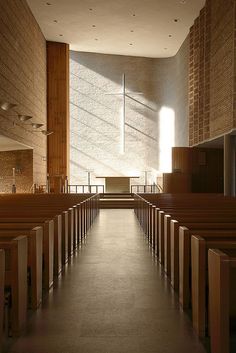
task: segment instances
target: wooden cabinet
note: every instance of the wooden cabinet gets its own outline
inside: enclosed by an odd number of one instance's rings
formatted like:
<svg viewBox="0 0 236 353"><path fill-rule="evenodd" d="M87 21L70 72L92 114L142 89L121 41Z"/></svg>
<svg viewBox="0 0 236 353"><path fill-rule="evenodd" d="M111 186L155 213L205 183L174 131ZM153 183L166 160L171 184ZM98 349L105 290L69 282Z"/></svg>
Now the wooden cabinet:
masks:
<svg viewBox="0 0 236 353"><path fill-rule="evenodd" d="M173 173L164 173L163 176L163 192L168 193L187 193L191 192L191 174L187 173L184 173L177 172Z"/></svg>

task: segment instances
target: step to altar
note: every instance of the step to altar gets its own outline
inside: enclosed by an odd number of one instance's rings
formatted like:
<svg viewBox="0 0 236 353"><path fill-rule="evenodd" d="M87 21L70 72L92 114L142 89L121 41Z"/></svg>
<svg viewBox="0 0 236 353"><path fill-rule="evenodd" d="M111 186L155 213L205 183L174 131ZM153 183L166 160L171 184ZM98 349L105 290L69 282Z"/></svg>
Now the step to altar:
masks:
<svg viewBox="0 0 236 353"><path fill-rule="evenodd" d="M130 193L107 193L103 194L100 194L100 201L99 201L101 210L102 209L130 209L134 208L134 199L132 194Z"/></svg>

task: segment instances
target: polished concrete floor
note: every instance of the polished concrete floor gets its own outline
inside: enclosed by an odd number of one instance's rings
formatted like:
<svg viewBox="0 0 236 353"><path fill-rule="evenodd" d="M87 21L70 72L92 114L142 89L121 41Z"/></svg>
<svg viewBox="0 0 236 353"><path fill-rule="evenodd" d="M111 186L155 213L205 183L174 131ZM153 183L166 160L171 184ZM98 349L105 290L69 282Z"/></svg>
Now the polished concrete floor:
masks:
<svg viewBox="0 0 236 353"><path fill-rule="evenodd" d="M206 351L193 332L189 318L179 310L176 298L151 253L132 210L109 210L102 210L87 238L86 242L68 267L55 288L43 305L42 309L31 315L25 334L10 344L6 351L12 353L179 353L205 353Z"/></svg>

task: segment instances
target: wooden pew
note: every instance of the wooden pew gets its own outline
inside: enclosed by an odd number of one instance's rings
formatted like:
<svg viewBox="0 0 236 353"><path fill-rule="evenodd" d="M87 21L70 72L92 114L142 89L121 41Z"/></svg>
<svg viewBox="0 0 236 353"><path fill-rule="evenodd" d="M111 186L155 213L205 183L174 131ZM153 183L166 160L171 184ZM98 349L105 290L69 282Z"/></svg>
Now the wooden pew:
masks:
<svg viewBox="0 0 236 353"><path fill-rule="evenodd" d="M91 225L92 221L97 213L98 212L91 211L91 207L93 207L97 201L98 195L94 195L89 197L84 195L50 195L52 194L44 195L38 195L26 194L20 195L17 194L13 195L6 195L0 196L0 205L3 204L5 209L10 207L9 212L12 211L12 203L16 202L20 202L22 206L20 211L23 213L25 212L28 216L28 212L32 213L36 210L41 213L46 210L48 218L52 213L61 212L67 208L68 208L67 212L69 213L68 225L69 229L68 234L68 249L70 255L77 246L78 238L78 217L79 201L83 200L84 205L83 220L83 234L85 233L87 228ZM1 211L3 217L5 211ZM70 218L70 214L72 215Z"/></svg>
<svg viewBox="0 0 236 353"><path fill-rule="evenodd" d="M172 210L171 212L167 213L163 211L159 211L159 261L168 269L168 262L167 258L165 264L165 258L169 256L171 247L171 232L171 220L176 220L184 225L184 222L206 223L221 222L235 222L235 211L229 210L228 209L214 210L202 208L201 210L192 210L188 209L180 211L178 210Z"/></svg>
<svg viewBox="0 0 236 353"><path fill-rule="evenodd" d="M138 195L134 195L136 206L135 212L141 225L148 237L155 251L155 253L159 255L160 262L164 264L164 238L158 239L158 225L154 225L160 221L153 216L150 212L150 205L155 208L168 214L172 211L176 212L176 208L180 212L184 212L191 209L201 213L203 207L209 209L211 213L215 210L221 210L225 207L229 209L236 209L236 203L234 198L224 196L220 194L185 194L181 195L173 194L156 194L152 195L148 194ZM163 226L163 231L159 234L164 234L164 223ZM158 245L160 239L160 247ZM152 233L150 236L150 229Z"/></svg>
<svg viewBox="0 0 236 353"><path fill-rule="evenodd" d="M61 195L51 194L36 195L32 194L16 194L14 195L4 195L0 196L0 205L3 201L6 208L6 204L11 205L13 201L20 200L21 204L23 203L23 207L31 211L32 207L35 207L35 203L37 200L37 207L43 206L44 208L48 208L55 211L62 211L68 208L69 216L68 227L69 225L68 238L68 245L69 253L72 253L74 249L76 249L79 237L78 232L79 227L78 224L78 217L79 203L84 201L87 209L88 207L86 218L87 229L91 224L95 217L98 213L98 201L99 195L95 195L91 194L87 195L59 194ZM72 215L72 221L70 218L70 212ZM73 211L70 210L71 207ZM90 209L93 208L93 211Z"/></svg>
<svg viewBox="0 0 236 353"><path fill-rule="evenodd" d="M191 221L183 219L179 221L175 220L171 220L171 224L170 228L171 228L170 242L171 254L170 252L171 258L171 283L174 289L177 290L179 289L179 253L184 254L190 254L190 238L183 238L183 237L187 236L188 230L192 235L191 231L201 235L201 232L207 230L224 230L222 229L232 230L236 228L236 222L232 223L224 222L219 223L219 218L215 221L211 222L202 222L196 219L194 219ZM182 237L180 241L180 228L180 227L184 227L185 225L187 229L181 235ZM187 268L189 268L188 263L187 261ZM181 265L185 267L185 263Z"/></svg>
<svg viewBox="0 0 236 353"><path fill-rule="evenodd" d="M0 352L3 339L3 329L4 311L4 307L5 303L4 298L5 278L5 254L4 250L1 249L0 252Z"/></svg>
<svg viewBox="0 0 236 353"><path fill-rule="evenodd" d="M171 284L174 289L177 290L179 289L179 248L180 240L179 233L180 227L186 227L185 233L192 232L196 234L201 234L201 232L205 232L207 230L223 230L225 229L230 230L234 230L236 227L236 222L230 223L226 222L222 222L200 223L195 220L193 222L189 222L189 220L185 220L179 221L171 219L171 227L170 225L171 232L170 241L171 255ZM186 238L186 243L182 238L181 243L181 253L188 253L188 251L185 251L184 247L187 246L187 249L190 249L190 242L189 238ZM184 264L181 266L185 266ZM185 260L188 261L188 259Z"/></svg>
<svg viewBox="0 0 236 353"><path fill-rule="evenodd" d="M26 322L27 302L27 237L21 236L9 241L6 239L0 238L0 249L3 249L5 252L5 288L8 287L10 288L11 296L11 303L10 318L11 330L13 335L19 335L21 331L24 327Z"/></svg>
<svg viewBox="0 0 236 353"><path fill-rule="evenodd" d="M64 218L68 219L67 210L61 214L57 214L51 209L47 210L46 208L26 207L22 206L20 210L12 211L12 207L9 206L4 208L5 209L0 211L0 221L6 219L15 218L13 219L20 218L25 220L27 219L34 218L36 224L38 219L43 221L48 220L52 220L54 224L53 229L53 234L55 246L53 249L54 254L53 255L53 259L54 263L53 267L54 275L57 276L59 275L62 269L62 257L61 259L63 249L62 248L62 237L68 235L68 229L62 233L62 226L64 230L65 228L64 221L68 228L68 221ZM46 241L45 247L47 243Z"/></svg>
<svg viewBox="0 0 236 353"><path fill-rule="evenodd" d="M193 326L196 332L200 337L204 337L206 333L207 311L207 298L208 278L207 257L208 249L212 248L216 248L224 251L226 249L236 249L236 229L234 234L230 235L222 231L222 234L217 234L215 237L213 233L200 236L192 236L191 241L192 255L191 253L192 270L191 268L192 280L192 316Z"/></svg>
<svg viewBox="0 0 236 353"><path fill-rule="evenodd" d="M188 309L190 302L190 294L191 284L190 280L191 268L191 239L192 235L197 235L204 237L221 237L222 234L228 234L229 237L234 237L236 229L236 223L201 223L197 224L189 224L188 227L180 226L179 231L179 252L178 263L175 268L178 268L179 284L179 299L181 304L184 309Z"/></svg>
<svg viewBox="0 0 236 353"><path fill-rule="evenodd" d="M1 211L0 213L4 219L9 216L8 213L12 213L12 203L17 202L25 204L21 208L20 214L14 215L14 219L17 216L25 219L26 215L31 217L36 214L44 218L53 215L53 212L58 211L58 205L55 207L54 203L60 203L60 207L68 207L82 199L83 200L87 199L88 195L79 195L79 197L76 195L54 195L36 195L28 194L21 195L15 194L17 195L1 195L0 200L4 205L4 209L6 209L6 203L8 203L9 211ZM78 240L75 230L79 228L78 222L79 218L77 212L80 208L78 203L69 210L74 217L68 219L66 214L68 211L63 211L61 216L59 215L55 216L54 223L54 244L55 242L54 251L54 275L58 275L61 271L62 265L68 262L68 257L72 254ZM91 222L97 214L97 210L91 213L91 220L87 221L86 209L83 212L83 235L86 231L85 222L89 227ZM92 205L97 204L98 195L94 195L89 198L89 203L84 202L87 208ZM52 284L52 280L49 284L45 286L49 288ZM62 220L58 219L62 216ZM60 227L62 227L62 231L60 231ZM91 212L88 209L87 213Z"/></svg>
<svg viewBox="0 0 236 353"><path fill-rule="evenodd" d="M170 274L171 262L170 256L171 250L171 241L175 241L171 237L171 219L178 219L182 223L192 221L196 216L196 222L202 222L206 223L206 221L210 222L216 218L224 215L224 219L227 219L228 222L234 220L234 214L228 214L228 210L224 212L224 211L203 210L205 209L197 210L188 210L190 209L180 211L173 210L167 215L163 210L155 209L158 214L158 221L156 220L158 227L158 231L156 234L157 237L155 241L159 243L158 250L159 248L159 262L163 265L165 270L168 276ZM177 246L178 248L178 239L176 239ZM175 236L178 237L178 234Z"/></svg>
<svg viewBox="0 0 236 353"><path fill-rule="evenodd" d="M53 286L53 277L54 255L54 220L46 220L43 218L32 216L34 217L8 217L6 218L0 217L0 224L17 224L17 228L21 222L23 229L26 224L30 227L43 226L43 289L48 290Z"/></svg>
<svg viewBox="0 0 236 353"><path fill-rule="evenodd" d="M43 227L35 227L27 226L18 228L17 224L13 224L7 227L2 227L2 224L0 224L0 240L3 238L11 240L21 235L27 236L28 240L28 277L29 283L28 303L29 307L35 310L39 307L42 301L42 273L43 251Z"/></svg>
<svg viewBox="0 0 236 353"><path fill-rule="evenodd" d="M230 315L235 317L236 311L235 305L236 287L236 250L224 250L223 252L217 249L210 249L208 255L209 286L209 313L210 329L211 349L211 353L230 353Z"/></svg>

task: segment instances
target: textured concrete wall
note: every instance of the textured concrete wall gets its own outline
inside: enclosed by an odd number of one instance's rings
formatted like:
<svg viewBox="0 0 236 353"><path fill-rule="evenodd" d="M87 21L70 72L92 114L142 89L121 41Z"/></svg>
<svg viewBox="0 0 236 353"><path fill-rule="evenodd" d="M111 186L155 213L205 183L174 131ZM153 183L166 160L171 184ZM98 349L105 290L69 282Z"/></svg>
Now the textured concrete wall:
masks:
<svg viewBox="0 0 236 353"><path fill-rule="evenodd" d="M10 193L12 191L13 175L13 167L16 171L15 179L16 187L17 192L22 193L30 192L33 184L33 150L17 150L19 151L14 151L0 152L0 159L1 163L0 174L0 192Z"/></svg>
<svg viewBox="0 0 236 353"><path fill-rule="evenodd" d="M144 170L151 171L147 181L151 183L158 172L170 171L171 153L171 145L186 146L187 142L187 120L186 109L188 97L187 87L188 79L187 61L188 51L188 45L186 41L175 58L165 59L154 59L120 56L74 52L70 53L70 112L71 118L70 175L72 184L87 183L87 177L86 170L93 170L91 184L102 183L104 181L95 179L95 175L119 176L126 175L141 175L139 182L144 183ZM121 92L122 88L122 75L125 71L126 77L127 91L143 92L143 96L132 94L126 101L125 149L125 153L121 154L120 148L121 144L121 123L122 97L109 94ZM138 182L134 179L133 184Z"/></svg>
<svg viewBox="0 0 236 353"><path fill-rule="evenodd" d="M8 0L6 1L0 1L0 100L14 103L18 105L15 110L22 114L32 115L34 122L46 124L46 42L44 37L25 0ZM0 133L33 148L34 162L33 166L34 172L34 182L45 183L46 171L46 137L39 133L33 133L32 128L28 125L18 124L13 126L13 121L16 120L16 113L0 111Z"/></svg>

